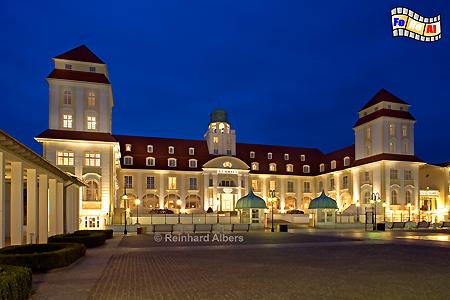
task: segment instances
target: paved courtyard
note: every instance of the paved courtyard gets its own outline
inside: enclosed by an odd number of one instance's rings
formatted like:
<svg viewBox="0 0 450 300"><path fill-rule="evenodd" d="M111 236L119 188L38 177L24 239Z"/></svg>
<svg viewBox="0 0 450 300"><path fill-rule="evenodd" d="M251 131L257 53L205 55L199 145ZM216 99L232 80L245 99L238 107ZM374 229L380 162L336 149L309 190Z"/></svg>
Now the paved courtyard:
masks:
<svg viewBox="0 0 450 300"><path fill-rule="evenodd" d="M445 240L450 234L443 232L432 233L422 232L366 233L362 231L315 231L302 230L292 233L243 233L244 243L198 243L156 242L153 235L117 236L102 247L88 251L87 256L68 268L34 276L34 299L248 299L258 298L269 299L291 298L303 299L447 299L450 294L450 242ZM422 239L427 236L439 236L440 238Z"/></svg>

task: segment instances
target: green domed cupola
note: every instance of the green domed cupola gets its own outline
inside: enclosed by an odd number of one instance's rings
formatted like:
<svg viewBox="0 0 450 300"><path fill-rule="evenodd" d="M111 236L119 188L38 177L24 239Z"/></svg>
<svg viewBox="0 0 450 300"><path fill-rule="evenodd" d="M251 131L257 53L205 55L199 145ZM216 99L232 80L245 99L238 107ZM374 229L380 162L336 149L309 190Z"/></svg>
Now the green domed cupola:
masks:
<svg viewBox="0 0 450 300"><path fill-rule="evenodd" d="M222 109L215 109L210 115L210 123L219 122L224 122L228 123L228 115L226 111Z"/></svg>

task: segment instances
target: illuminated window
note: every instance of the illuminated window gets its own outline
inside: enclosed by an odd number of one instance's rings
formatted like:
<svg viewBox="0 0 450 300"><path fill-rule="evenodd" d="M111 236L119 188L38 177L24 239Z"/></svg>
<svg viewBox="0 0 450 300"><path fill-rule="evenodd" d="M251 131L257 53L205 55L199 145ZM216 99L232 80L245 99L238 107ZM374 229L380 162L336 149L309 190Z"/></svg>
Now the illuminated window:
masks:
<svg viewBox="0 0 450 300"><path fill-rule="evenodd" d="M412 205L412 195L411 191L407 190L409 191L406 191L405 197L406 203L407 204L411 203Z"/></svg>
<svg viewBox="0 0 450 300"><path fill-rule="evenodd" d="M153 157L147 157L146 160L146 165L149 166L155 166L155 158Z"/></svg>
<svg viewBox="0 0 450 300"><path fill-rule="evenodd" d="M250 151L250 158L255 158L255 152L254 151Z"/></svg>
<svg viewBox="0 0 450 300"><path fill-rule="evenodd" d="M302 154L301 156L300 154L300 159L301 161L305 161L306 157L306 156Z"/></svg>
<svg viewBox="0 0 450 300"><path fill-rule="evenodd" d="M254 191L258 191L259 190L258 181L259 180L253 180L251 181L252 187L252 188Z"/></svg>
<svg viewBox="0 0 450 300"><path fill-rule="evenodd" d="M88 92L88 96L87 100L88 106L95 106L96 104L96 96L94 92Z"/></svg>
<svg viewBox="0 0 450 300"><path fill-rule="evenodd" d="M334 161L331 161L331 169L333 169L331 170L336 169L336 160L332 160Z"/></svg>
<svg viewBox="0 0 450 300"><path fill-rule="evenodd" d="M90 66L89 69L90 72L96 72L96 67L92 66Z"/></svg>
<svg viewBox="0 0 450 300"><path fill-rule="evenodd" d="M125 151L130 152L131 152L132 146L131 144L126 144L125 147Z"/></svg>
<svg viewBox="0 0 450 300"><path fill-rule="evenodd" d="M306 193L310 193L311 191L310 186L310 182L306 181L303 183L303 189L304 187L303 192Z"/></svg>
<svg viewBox="0 0 450 300"><path fill-rule="evenodd" d="M390 179L397 180L398 178L398 170L396 169L390 169Z"/></svg>
<svg viewBox="0 0 450 300"><path fill-rule="evenodd" d="M197 190L198 188L197 178L193 177L189 178L189 189L192 190Z"/></svg>
<svg viewBox="0 0 450 300"><path fill-rule="evenodd" d="M310 166L308 165L304 165L303 168L303 173L310 173Z"/></svg>
<svg viewBox="0 0 450 300"><path fill-rule="evenodd" d="M168 177L168 189L172 189L173 190L177 188L176 179L176 177Z"/></svg>
<svg viewBox="0 0 450 300"><path fill-rule="evenodd" d="M291 164L287 164L286 167L286 171L289 172L293 172L294 170L294 166Z"/></svg>
<svg viewBox="0 0 450 300"><path fill-rule="evenodd" d="M147 152L149 153L153 153L153 146L151 145L147 145Z"/></svg>
<svg viewBox="0 0 450 300"><path fill-rule="evenodd" d="M293 193L294 191L294 182L292 181L288 181L287 184L287 192L289 193Z"/></svg>
<svg viewBox="0 0 450 300"><path fill-rule="evenodd" d="M335 188L335 182L334 178L330 178L329 183L329 190L334 190Z"/></svg>
<svg viewBox="0 0 450 300"><path fill-rule="evenodd" d="M342 188L344 189L348 189L348 176L343 176Z"/></svg>
<svg viewBox="0 0 450 300"><path fill-rule="evenodd" d="M270 180L269 183L269 190L274 191L272 190L276 190L276 181L274 180Z"/></svg>
<svg viewBox="0 0 450 300"><path fill-rule="evenodd" d="M86 184L85 191L85 196L83 200L86 201L98 201L100 200L99 195L99 186L97 182L93 180L88 180L88 181L84 183Z"/></svg>
<svg viewBox="0 0 450 300"><path fill-rule="evenodd" d="M269 170L272 171L276 171L276 164L275 163L271 163L270 165L269 163Z"/></svg>
<svg viewBox="0 0 450 300"><path fill-rule="evenodd" d="M191 147L190 149L189 147L189 155L195 155L195 149Z"/></svg>
<svg viewBox="0 0 450 300"><path fill-rule="evenodd" d="M66 105L71 105L72 103L72 94L71 90L64 90L63 95L63 104Z"/></svg>
<svg viewBox="0 0 450 300"><path fill-rule="evenodd" d="M58 165L69 166L73 166L74 164L74 153L72 152L57 152L57 163Z"/></svg>
<svg viewBox="0 0 450 300"><path fill-rule="evenodd" d="M345 157L344 160L344 166L349 166L350 164L350 158L349 157Z"/></svg>
<svg viewBox="0 0 450 300"><path fill-rule="evenodd" d="M127 188L133 188L133 177L130 175L125 175L124 178L124 187Z"/></svg>
<svg viewBox="0 0 450 300"><path fill-rule="evenodd" d="M125 156L123 159L124 165L133 165L133 157L129 156Z"/></svg>
<svg viewBox="0 0 450 300"><path fill-rule="evenodd" d="M404 179L406 180L410 180L414 179L412 177L412 171L410 170L405 170L404 173Z"/></svg>
<svg viewBox="0 0 450 300"><path fill-rule="evenodd" d="M171 167L176 167L177 165L177 160L174 158L169 158L168 161L168 166Z"/></svg>
<svg viewBox="0 0 450 300"><path fill-rule="evenodd" d="M173 146L169 146L168 149L168 153L170 154L174 154L174 147Z"/></svg>
<svg viewBox="0 0 450 300"><path fill-rule="evenodd" d="M72 128L73 124L72 115L70 114L63 114L63 128Z"/></svg>
<svg viewBox="0 0 450 300"><path fill-rule="evenodd" d="M227 161L223 163L223 167L227 168L231 168L232 167L232 163L228 161Z"/></svg>
<svg viewBox="0 0 450 300"><path fill-rule="evenodd" d="M218 144L219 140L218 137L214 136L216 137L213 137L213 142L214 144Z"/></svg>
<svg viewBox="0 0 450 300"><path fill-rule="evenodd" d="M259 163L257 162L252 162L251 167L251 169L255 171L259 170Z"/></svg>
<svg viewBox="0 0 450 300"><path fill-rule="evenodd" d="M267 157L268 159L272 159L272 153L268 152L270 153L267 153Z"/></svg>
<svg viewBox="0 0 450 300"><path fill-rule="evenodd" d="M146 188L149 189L155 189L155 177L153 176L147 176L146 179Z"/></svg>
<svg viewBox="0 0 450 300"><path fill-rule="evenodd" d="M289 154L284 154L284 160L289 160Z"/></svg>
<svg viewBox="0 0 450 300"><path fill-rule="evenodd" d="M325 166L323 163L319 165L321 166L319 167L320 171L320 172L324 172L325 168Z"/></svg>
<svg viewBox="0 0 450 300"><path fill-rule="evenodd" d="M85 153L85 165L87 166L100 167L100 153Z"/></svg>
<svg viewBox="0 0 450 300"><path fill-rule="evenodd" d="M396 127L395 129L395 124L389 124L389 136L393 137L394 135L395 137L395 131Z"/></svg>
<svg viewBox="0 0 450 300"><path fill-rule="evenodd" d="M364 204L369 204L371 199L371 193L368 191L367 190L364 194L363 201Z"/></svg>
<svg viewBox="0 0 450 300"><path fill-rule="evenodd" d="M96 117L94 116L87 116L87 129L90 130L95 130L96 128Z"/></svg>
<svg viewBox="0 0 450 300"><path fill-rule="evenodd" d="M391 204L394 205L398 205L398 194L396 190L392 190L391 195Z"/></svg>
<svg viewBox="0 0 450 300"><path fill-rule="evenodd" d="M408 137L408 127L405 125L403 125L402 128L402 137Z"/></svg>
<svg viewBox="0 0 450 300"><path fill-rule="evenodd" d="M197 168L197 160L195 159L190 159L189 162L189 167L192 168Z"/></svg>
<svg viewBox="0 0 450 300"><path fill-rule="evenodd" d="M70 64L65 64L65 69L68 70L72 70L72 65Z"/></svg>

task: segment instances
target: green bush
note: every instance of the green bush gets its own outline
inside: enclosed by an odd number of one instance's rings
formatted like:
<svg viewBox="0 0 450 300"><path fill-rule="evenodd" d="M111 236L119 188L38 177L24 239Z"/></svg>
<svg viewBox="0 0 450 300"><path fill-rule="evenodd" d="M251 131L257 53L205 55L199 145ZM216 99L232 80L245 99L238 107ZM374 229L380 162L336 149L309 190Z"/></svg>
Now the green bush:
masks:
<svg viewBox="0 0 450 300"><path fill-rule="evenodd" d="M113 237L113 230L111 229L106 229L104 230L79 230L74 232L76 233L93 232L101 232L105 234L105 238L108 239L112 239Z"/></svg>
<svg viewBox="0 0 450 300"><path fill-rule="evenodd" d="M63 267L71 264L85 254L86 249L84 245L80 244L69 244L32 244L28 245L12 246L0 249L0 264L22 266L30 268L34 271L42 272L51 269Z"/></svg>
<svg viewBox="0 0 450 300"><path fill-rule="evenodd" d="M28 299L31 291L32 281L32 273L30 269L22 267L14 266L0 265L0 299L15 299L19 300L24 299L24 300Z"/></svg>
<svg viewBox="0 0 450 300"><path fill-rule="evenodd" d="M98 232L87 230L85 231L72 233L68 234L64 234L52 236L48 238L48 243L77 243L84 244L88 248L96 247L104 244L106 237L104 232Z"/></svg>

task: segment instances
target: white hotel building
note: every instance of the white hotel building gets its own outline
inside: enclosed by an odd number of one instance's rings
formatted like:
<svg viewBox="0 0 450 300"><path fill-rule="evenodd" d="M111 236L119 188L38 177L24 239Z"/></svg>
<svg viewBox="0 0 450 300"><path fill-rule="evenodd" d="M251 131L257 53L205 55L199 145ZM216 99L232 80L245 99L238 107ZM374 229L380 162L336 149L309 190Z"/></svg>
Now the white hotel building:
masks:
<svg viewBox="0 0 450 300"><path fill-rule="evenodd" d="M324 153L316 148L308 148L236 143L236 131L232 129L225 111L217 110L211 113L209 125L202 140L177 139L120 135L112 134L111 127L114 101L106 64L85 46L81 46L53 58L55 67L47 78L49 86L49 129L35 137L43 146L44 157L65 171L83 180L89 186L80 193L80 227L92 228L119 222L123 209L122 196L126 190L132 215L135 208L133 198L140 198L142 202L139 211L144 215L154 208L165 208L180 210L184 213L203 212L210 208L216 211L233 211L237 200L248 193L250 188L266 201L270 190L275 190L278 201L277 208L280 214L292 209L307 211L310 200L319 195L322 190L337 201L340 212L350 211L358 205L360 214L369 205L373 193L378 193L389 218L399 218L410 210L414 216L432 220L449 219L449 163L438 166L426 164L414 153L414 118L409 111L410 105L385 90L380 90L358 113L358 118L353 127L355 138L355 144L330 153ZM384 210L380 203L379 214Z"/></svg>

